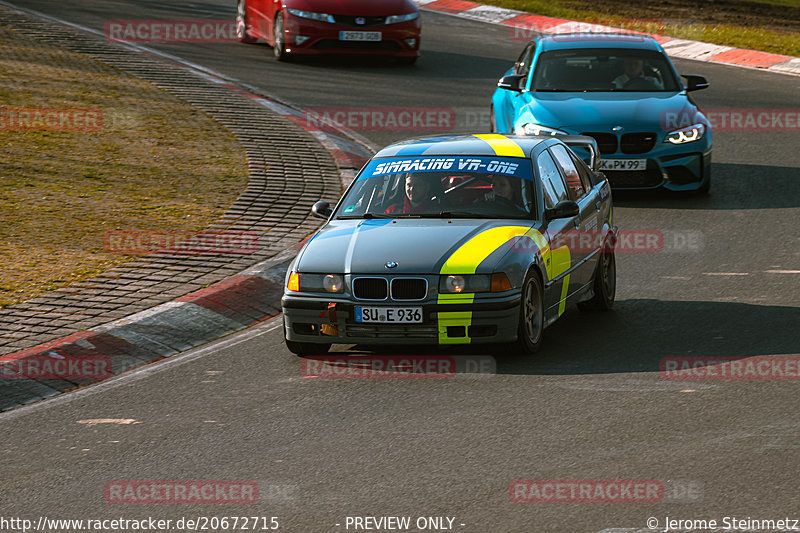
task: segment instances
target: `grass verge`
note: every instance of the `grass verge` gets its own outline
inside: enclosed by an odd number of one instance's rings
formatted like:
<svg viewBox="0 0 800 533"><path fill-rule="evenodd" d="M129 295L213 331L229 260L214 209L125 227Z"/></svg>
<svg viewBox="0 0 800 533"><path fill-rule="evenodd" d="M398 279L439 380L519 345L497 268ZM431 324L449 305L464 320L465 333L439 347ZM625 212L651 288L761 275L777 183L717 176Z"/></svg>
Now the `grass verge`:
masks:
<svg viewBox="0 0 800 533"><path fill-rule="evenodd" d="M707 42L722 45L786 55L800 57L800 34L790 29L783 31L777 31L768 27L759 27L759 18L754 18L750 25L708 23L704 22L702 12L698 12L696 18L686 19L679 22L670 22L676 17L664 16L664 12L651 9L648 3L627 3L626 7L620 7L617 14L602 13L595 10L570 7L583 4L576 2L565 3L554 0L481 0L482 3L553 17L605 25L673 37ZM753 3L788 7L795 11L800 7L800 0L757 0ZM714 3L718 16L721 10L724 16L725 3ZM741 18L731 13L730 20L738 20Z"/></svg>
<svg viewBox="0 0 800 533"><path fill-rule="evenodd" d="M37 41L11 28L0 26L0 144L3 152L0 169L0 308L93 276L109 268L130 261L131 257L107 253L102 236L110 230L200 230L217 219L240 194L248 179L246 156L232 133L191 106L148 83L76 53ZM101 111L102 127L61 131L29 121L24 128L8 113L15 108L72 110L89 109Z"/></svg>

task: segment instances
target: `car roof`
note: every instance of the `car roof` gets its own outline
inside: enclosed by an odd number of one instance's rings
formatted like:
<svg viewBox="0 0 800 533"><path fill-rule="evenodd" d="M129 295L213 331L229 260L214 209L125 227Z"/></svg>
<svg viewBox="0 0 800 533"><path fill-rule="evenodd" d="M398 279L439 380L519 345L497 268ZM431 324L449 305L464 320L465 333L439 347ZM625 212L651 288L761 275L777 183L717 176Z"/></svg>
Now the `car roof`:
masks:
<svg viewBox="0 0 800 533"><path fill-rule="evenodd" d="M403 156L458 155L529 157L534 148L544 142L554 138L547 136L522 136L495 134L448 134L409 139L389 145L378 152L374 158Z"/></svg>
<svg viewBox="0 0 800 533"><path fill-rule="evenodd" d="M621 48L660 51L660 46L656 40L650 36L645 34L623 33L609 33L588 32L584 33L572 33L541 36L534 39L542 51L569 49Z"/></svg>

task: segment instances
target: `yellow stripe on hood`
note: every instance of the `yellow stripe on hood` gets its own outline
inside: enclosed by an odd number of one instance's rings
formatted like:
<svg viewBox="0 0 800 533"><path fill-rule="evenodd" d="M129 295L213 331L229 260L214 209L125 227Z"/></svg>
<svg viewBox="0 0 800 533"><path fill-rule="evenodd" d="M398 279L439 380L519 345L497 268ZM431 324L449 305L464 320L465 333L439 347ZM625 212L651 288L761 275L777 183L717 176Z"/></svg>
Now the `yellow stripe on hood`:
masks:
<svg viewBox="0 0 800 533"><path fill-rule="evenodd" d="M526 157L522 149L517 143L503 135L497 134L475 134L474 136L488 143L498 156L521 157Z"/></svg>

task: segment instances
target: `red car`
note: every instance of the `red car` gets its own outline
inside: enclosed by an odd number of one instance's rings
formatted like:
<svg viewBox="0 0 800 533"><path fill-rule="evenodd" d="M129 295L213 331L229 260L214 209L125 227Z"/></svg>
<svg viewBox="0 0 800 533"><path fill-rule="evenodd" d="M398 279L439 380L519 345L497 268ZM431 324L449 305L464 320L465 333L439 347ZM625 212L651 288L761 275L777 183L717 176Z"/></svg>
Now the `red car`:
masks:
<svg viewBox="0 0 800 533"><path fill-rule="evenodd" d="M237 31L240 42L251 43L261 38L273 47L275 57L282 62L299 55L322 54L349 54L394 56L402 63L413 64L419 56L421 25L419 10L412 0L238 0L237 13Z"/></svg>

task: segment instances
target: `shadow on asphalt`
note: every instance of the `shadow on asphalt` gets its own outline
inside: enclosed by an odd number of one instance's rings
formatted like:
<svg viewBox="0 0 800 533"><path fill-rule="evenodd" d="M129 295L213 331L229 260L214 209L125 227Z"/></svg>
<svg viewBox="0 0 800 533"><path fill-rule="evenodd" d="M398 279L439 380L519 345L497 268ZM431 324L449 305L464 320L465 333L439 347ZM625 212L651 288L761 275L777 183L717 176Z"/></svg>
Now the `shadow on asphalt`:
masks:
<svg viewBox="0 0 800 533"><path fill-rule="evenodd" d="M617 301L614 311L606 313L583 313L573 308L547 330L541 351L533 356L525 356L508 349L480 345L440 348L436 346L394 346L378 347L335 345L329 356L431 356L435 355L472 356L493 355L499 375L572 375L659 372L661 359L669 357L743 357L800 354L800 338L796 330L800 321L800 308L758 305L730 302L665 301L649 299Z"/></svg>
<svg viewBox="0 0 800 533"><path fill-rule="evenodd" d="M619 207L703 210L728 210L794 208L800 207L800 167L784 167L756 165L719 163L712 163L712 182L710 195L704 196L693 192L649 191L613 191L614 205Z"/></svg>

